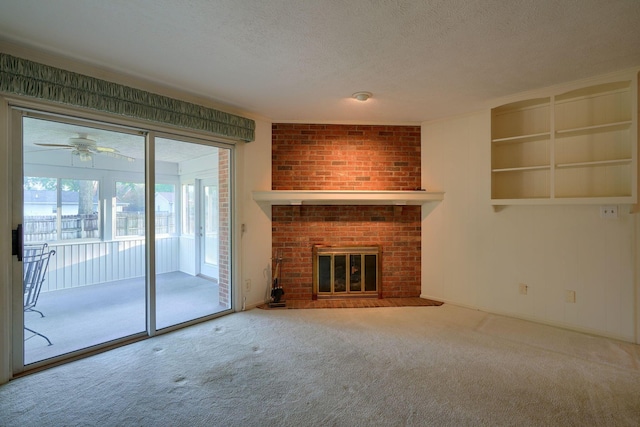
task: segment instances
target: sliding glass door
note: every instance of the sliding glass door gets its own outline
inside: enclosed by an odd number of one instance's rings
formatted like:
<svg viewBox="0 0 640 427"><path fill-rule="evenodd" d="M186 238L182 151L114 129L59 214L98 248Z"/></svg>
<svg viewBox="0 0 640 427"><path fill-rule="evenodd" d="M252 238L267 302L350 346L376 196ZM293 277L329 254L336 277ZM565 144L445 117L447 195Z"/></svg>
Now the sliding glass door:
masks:
<svg viewBox="0 0 640 427"><path fill-rule="evenodd" d="M156 294L157 329L161 329L200 318L230 309L229 278L229 263L222 256L227 256L230 243L228 204L222 204L219 193L228 196L230 192L230 183L228 179L229 161L229 149L200 144L181 140L157 137L155 141L156 157L155 165L156 187ZM172 234L160 234L159 226L162 222L163 204L177 193L164 194L158 189L165 189L172 178L176 189L180 188L183 217ZM159 159L168 157L163 153L190 153L190 157L178 162L167 162ZM168 245L179 250L179 257L170 257L171 251L164 249ZM228 251L221 252L220 247Z"/></svg>
<svg viewBox="0 0 640 427"><path fill-rule="evenodd" d="M24 249L23 270L23 332L25 365L144 332L146 328L145 299L145 266L144 167L145 137L140 134L35 116L24 115L22 119L23 152L22 223Z"/></svg>
<svg viewBox="0 0 640 427"><path fill-rule="evenodd" d="M19 371L129 340L153 335L162 330L213 316L231 309L230 215L231 175L231 148L189 138L157 137L156 132L15 110L11 129L21 138L21 175L16 177L14 219L22 225L15 232L22 240L22 276L15 278L15 290L23 289L23 299L14 298L14 318L22 320L14 329L14 367Z"/></svg>

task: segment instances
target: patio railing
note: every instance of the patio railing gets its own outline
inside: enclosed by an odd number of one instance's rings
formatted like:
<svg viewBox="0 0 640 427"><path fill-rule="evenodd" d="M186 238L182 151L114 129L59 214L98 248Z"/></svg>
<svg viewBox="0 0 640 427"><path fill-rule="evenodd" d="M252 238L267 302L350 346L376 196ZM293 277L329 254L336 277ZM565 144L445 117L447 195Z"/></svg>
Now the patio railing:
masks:
<svg viewBox="0 0 640 427"><path fill-rule="evenodd" d="M145 243L144 238L135 239L95 242L72 242L61 244L53 243L49 246L57 252L51 259L48 272L42 290L43 292L145 276ZM156 238L156 270L158 274L180 270L180 260L179 237Z"/></svg>

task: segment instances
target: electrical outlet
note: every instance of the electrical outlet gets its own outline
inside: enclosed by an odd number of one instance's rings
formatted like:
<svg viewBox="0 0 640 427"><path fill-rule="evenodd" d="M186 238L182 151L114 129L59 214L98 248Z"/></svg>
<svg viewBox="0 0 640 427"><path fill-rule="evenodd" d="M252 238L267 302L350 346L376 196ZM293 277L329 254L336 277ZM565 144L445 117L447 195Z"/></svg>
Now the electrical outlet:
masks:
<svg viewBox="0 0 640 427"><path fill-rule="evenodd" d="M521 283L519 285L519 294L526 295L527 295L528 291L528 285Z"/></svg>
<svg viewBox="0 0 640 427"><path fill-rule="evenodd" d="M572 290L566 290L565 293L565 302L570 303L575 303L576 301L576 292Z"/></svg>
<svg viewBox="0 0 640 427"><path fill-rule="evenodd" d="M245 291L247 291L247 292L251 290L251 279L245 279Z"/></svg>
<svg viewBox="0 0 640 427"><path fill-rule="evenodd" d="M609 205L605 206L600 206L600 217L604 219L617 219L618 217L618 206L616 205Z"/></svg>

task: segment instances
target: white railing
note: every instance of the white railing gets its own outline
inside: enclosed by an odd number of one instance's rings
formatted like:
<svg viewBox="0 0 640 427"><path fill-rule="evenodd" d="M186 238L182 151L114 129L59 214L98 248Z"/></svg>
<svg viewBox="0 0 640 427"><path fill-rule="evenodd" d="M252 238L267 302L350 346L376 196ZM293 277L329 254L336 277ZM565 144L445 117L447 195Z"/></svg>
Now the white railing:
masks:
<svg viewBox="0 0 640 427"><path fill-rule="evenodd" d="M49 247L57 252L51 259L48 272L42 290L43 292L89 285L137 277L145 276L145 243L142 239L120 240L101 242L80 242L60 244L51 243ZM178 237L156 238L156 273L160 274L179 270L179 258L180 250Z"/></svg>

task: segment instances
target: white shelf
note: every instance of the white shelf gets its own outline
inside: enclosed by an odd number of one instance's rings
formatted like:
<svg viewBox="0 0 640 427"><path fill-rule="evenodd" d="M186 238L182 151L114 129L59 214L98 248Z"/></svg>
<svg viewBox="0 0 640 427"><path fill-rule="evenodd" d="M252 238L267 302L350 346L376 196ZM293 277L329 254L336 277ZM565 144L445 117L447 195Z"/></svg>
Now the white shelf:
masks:
<svg viewBox="0 0 640 427"><path fill-rule="evenodd" d="M512 172L523 171L544 170L548 170L552 167L549 165L543 165L539 166L519 167L493 169L492 172Z"/></svg>
<svg viewBox="0 0 640 427"><path fill-rule="evenodd" d="M557 197L552 199L546 198L533 198L505 199L491 199L491 205L496 206L523 205L565 205L569 204L580 205L630 205L635 203L630 197L624 196L616 196L612 197Z"/></svg>
<svg viewBox="0 0 640 427"><path fill-rule="evenodd" d="M443 201L444 192L410 191L349 191L327 190L310 190L306 191L290 190L274 190L270 191L252 191L254 201L271 205L393 205L397 206L412 205L422 205L428 203Z"/></svg>
<svg viewBox="0 0 640 427"><path fill-rule="evenodd" d="M638 198L638 109L638 73L634 72L628 79L606 82L561 93L548 98L529 99L496 107L491 112L491 153L492 205L563 204L635 204Z"/></svg>
<svg viewBox="0 0 640 427"><path fill-rule="evenodd" d="M497 143L520 142L525 141L531 139L535 139L542 138L550 136L550 132L543 132L545 133L540 133L524 135L521 135L510 137L493 139L492 142Z"/></svg>
<svg viewBox="0 0 640 427"><path fill-rule="evenodd" d="M595 98L611 95L628 93L630 82L626 81L621 81L586 87L556 96L554 101L557 106L564 103L570 103L578 101L589 100Z"/></svg>
<svg viewBox="0 0 640 427"><path fill-rule="evenodd" d="M623 121L621 122L609 123L584 127L568 129L556 130L556 133L559 134L580 133L582 132L602 130L607 130L618 127L622 128L632 124L632 121Z"/></svg>
<svg viewBox="0 0 640 427"><path fill-rule="evenodd" d="M558 164L555 166L558 168L562 168L583 167L596 166L619 165L630 164L633 160L629 158L630 159L623 159L607 160L599 161L581 162Z"/></svg>

